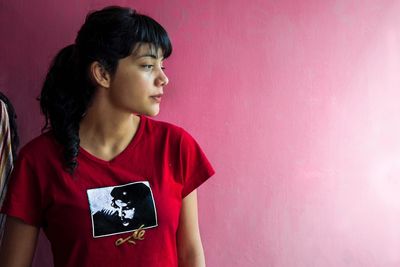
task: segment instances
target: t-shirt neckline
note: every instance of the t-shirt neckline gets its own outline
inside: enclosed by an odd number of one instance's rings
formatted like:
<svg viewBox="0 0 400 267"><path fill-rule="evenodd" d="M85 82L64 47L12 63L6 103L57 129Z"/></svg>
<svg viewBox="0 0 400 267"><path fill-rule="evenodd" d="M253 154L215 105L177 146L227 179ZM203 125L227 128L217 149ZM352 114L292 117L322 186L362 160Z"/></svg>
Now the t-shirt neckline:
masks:
<svg viewBox="0 0 400 267"><path fill-rule="evenodd" d="M79 149L79 153L78 158L80 154L81 155L85 158L98 163L108 165L118 161L123 160L131 149L133 149L140 140L140 138L144 130L145 120L146 122L146 117L141 115L138 115L140 119L137 131L126 148L113 158L110 160L105 160L97 157L86 150L80 146Z"/></svg>

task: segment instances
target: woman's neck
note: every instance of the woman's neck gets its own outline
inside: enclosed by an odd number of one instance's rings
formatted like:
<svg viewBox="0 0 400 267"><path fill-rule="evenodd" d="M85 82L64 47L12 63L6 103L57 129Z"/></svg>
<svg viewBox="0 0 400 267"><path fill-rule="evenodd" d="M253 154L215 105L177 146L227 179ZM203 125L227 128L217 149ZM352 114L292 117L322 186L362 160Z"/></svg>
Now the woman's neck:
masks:
<svg viewBox="0 0 400 267"><path fill-rule="evenodd" d="M80 123L79 135L80 139L80 146L92 154L104 159L112 158L126 148L136 134L140 121L140 117L136 115L111 109L105 109L95 105L92 105L87 111Z"/></svg>

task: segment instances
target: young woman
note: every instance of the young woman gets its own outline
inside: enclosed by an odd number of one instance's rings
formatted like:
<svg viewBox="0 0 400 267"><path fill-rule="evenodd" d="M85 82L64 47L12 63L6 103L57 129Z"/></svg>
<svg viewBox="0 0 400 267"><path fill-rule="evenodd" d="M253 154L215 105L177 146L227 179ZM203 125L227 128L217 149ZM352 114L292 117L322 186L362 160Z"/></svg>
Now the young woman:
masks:
<svg viewBox="0 0 400 267"><path fill-rule="evenodd" d="M190 135L179 127L147 118L158 114L161 101L168 79L164 72L163 62L172 52L171 44L165 29L155 21L128 8L108 7L89 14L78 34L74 44L66 47L60 51L54 60L47 75L40 97L41 108L46 118L45 132L21 149L9 186L7 198L1 211L8 215L4 238L0 253L0 266L30 266L35 249L39 228L43 229L51 244L55 266L191 266L206 266L198 226L196 188L214 173L213 169L200 148Z"/></svg>

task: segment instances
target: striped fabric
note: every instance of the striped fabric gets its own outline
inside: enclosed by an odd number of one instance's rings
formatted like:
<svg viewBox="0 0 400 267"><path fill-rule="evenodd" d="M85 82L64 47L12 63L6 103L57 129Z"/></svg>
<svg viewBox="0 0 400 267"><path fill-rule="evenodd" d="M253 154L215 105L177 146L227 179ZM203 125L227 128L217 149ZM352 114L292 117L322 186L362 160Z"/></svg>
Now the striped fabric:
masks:
<svg viewBox="0 0 400 267"><path fill-rule="evenodd" d="M8 113L6 104L0 100L1 107L0 112L1 112L0 117L1 117L0 126L0 208L4 200L6 194L7 186L13 166L13 159L11 139L11 132ZM4 226L6 216L4 214L0 214L0 240L1 242Z"/></svg>

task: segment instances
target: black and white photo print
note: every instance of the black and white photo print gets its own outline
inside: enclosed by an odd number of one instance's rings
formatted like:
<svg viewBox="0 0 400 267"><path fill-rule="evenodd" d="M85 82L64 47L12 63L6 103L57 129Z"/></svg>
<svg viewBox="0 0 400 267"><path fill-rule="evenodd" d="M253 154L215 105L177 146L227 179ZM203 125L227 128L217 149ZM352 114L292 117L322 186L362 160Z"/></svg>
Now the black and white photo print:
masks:
<svg viewBox="0 0 400 267"><path fill-rule="evenodd" d="M119 186L111 187L105 187L87 190L88 197L92 220L93 237L99 237L134 231L143 225L143 229L157 227L157 218L156 209L152 192L149 184L146 180L142 182L137 182Z"/></svg>

